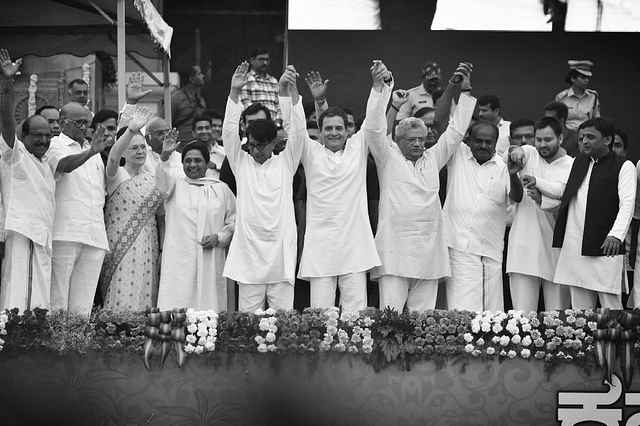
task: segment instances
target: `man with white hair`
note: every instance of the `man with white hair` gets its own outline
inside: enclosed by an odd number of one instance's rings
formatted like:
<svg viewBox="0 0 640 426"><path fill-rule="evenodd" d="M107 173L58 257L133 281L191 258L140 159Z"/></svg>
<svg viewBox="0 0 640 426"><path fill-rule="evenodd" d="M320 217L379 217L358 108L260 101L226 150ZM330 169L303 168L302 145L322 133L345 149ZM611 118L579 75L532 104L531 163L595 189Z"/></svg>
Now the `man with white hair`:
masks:
<svg viewBox="0 0 640 426"><path fill-rule="evenodd" d="M430 149L424 149L429 131L421 119L412 117L401 120L395 130L395 143L385 140L370 138L367 142L376 162L381 188L378 226L375 241L382 264L372 270L372 278L379 278L380 298L380 307L391 307L401 312L406 304L408 309L422 311L435 308L439 279L450 275L449 259L441 214L441 206L438 194L440 185L439 172L460 145L473 115L476 100L470 94L470 77L472 65L468 63L460 63L445 90L458 90L459 99L450 124L437 143ZM428 262L423 261L426 252L430 258Z"/></svg>

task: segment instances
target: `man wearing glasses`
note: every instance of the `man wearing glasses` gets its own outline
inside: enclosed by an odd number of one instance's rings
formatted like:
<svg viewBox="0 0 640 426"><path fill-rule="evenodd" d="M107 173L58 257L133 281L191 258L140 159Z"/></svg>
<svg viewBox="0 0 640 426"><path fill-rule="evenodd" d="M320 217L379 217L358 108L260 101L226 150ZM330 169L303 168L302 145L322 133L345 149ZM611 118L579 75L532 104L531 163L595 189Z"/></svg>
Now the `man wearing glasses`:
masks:
<svg viewBox="0 0 640 426"><path fill-rule="evenodd" d="M90 313L104 256L109 247L105 229L103 211L105 200L104 166L98 154L105 148L105 142L103 137L104 127L99 127L91 144L83 137L87 127L91 122L86 109L79 103L71 102L62 107L60 113L62 131L60 135L52 139L46 158L55 174L57 180L56 191L56 207L53 231L52 277L51 284L51 308L73 309L85 313Z"/></svg>
<svg viewBox="0 0 640 426"><path fill-rule="evenodd" d="M248 82L242 89L240 93L240 101L244 108L258 102L268 108L272 118L276 124L281 124L282 120L282 116L279 105L278 98L279 89L278 82L276 78L268 74L268 71L271 58L269 49L263 45L257 45L251 51L249 60L250 68Z"/></svg>

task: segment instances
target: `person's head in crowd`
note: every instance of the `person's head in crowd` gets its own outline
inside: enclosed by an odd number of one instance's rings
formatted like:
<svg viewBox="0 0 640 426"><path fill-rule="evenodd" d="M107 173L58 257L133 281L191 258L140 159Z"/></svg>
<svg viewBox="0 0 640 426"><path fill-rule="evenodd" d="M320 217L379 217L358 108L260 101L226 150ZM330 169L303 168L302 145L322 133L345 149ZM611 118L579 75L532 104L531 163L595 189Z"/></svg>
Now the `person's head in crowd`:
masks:
<svg viewBox="0 0 640 426"><path fill-rule="evenodd" d="M129 146L125 150L123 154L124 164L128 164L134 168L134 169L138 169L144 165L146 161L147 157L147 146L145 138L140 132L136 132L129 143Z"/></svg>
<svg viewBox="0 0 640 426"><path fill-rule="evenodd" d="M488 161L494 156L499 132L498 128L491 122L484 120L479 120L471 126L469 137L469 146L473 156L479 164L483 164Z"/></svg>
<svg viewBox="0 0 640 426"><path fill-rule="evenodd" d="M278 126L277 129L277 133L275 142L274 151L273 151L276 155L282 152L286 147L286 145L288 141L288 136L286 130L280 126Z"/></svg>
<svg viewBox="0 0 640 426"><path fill-rule="evenodd" d="M211 122L212 123L211 118L205 115L196 115L192 121L192 133L194 140L206 143L211 143L213 135L212 130Z"/></svg>
<svg viewBox="0 0 640 426"><path fill-rule="evenodd" d="M582 94L587 89L592 72L591 67L595 64L588 60L569 60L568 63L570 69L565 79L566 83L570 84L575 93Z"/></svg>
<svg viewBox="0 0 640 426"><path fill-rule="evenodd" d="M251 122L247 127L247 144L250 154L257 163L262 164L270 158L273 154L277 136L278 129L275 123L269 119L259 119Z"/></svg>
<svg viewBox="0 0 640 426"><path fill-rule="evenodd" d="M105 109L97 112L93 118L89 127L95 132L99 126L103 126L105 130L103 138L106 142L106 147L100 154L105 163L108 158L109 152L114 143L115 143L117 130L117 123L118 113L112 110Z"/></svg>
<svg viewBox="0 0 640 426"><path fill-rule="evenodd" d="M557 119L561 124L564 128L566 121L568 117L568 109L567 105L562 102L557 101L553 101L548 103L544 106L544 116L549 117L553 117Z"/></svg>
<svg viewBox="0 0 640 426"><path fill-rule="evenodd" d="M187 177L193 179L199 179L205 177L210 159L209 148L205 142L194 141L185 145L182 151L181 156L184 172Z"/></svg>
<svg viewBox="0 0 640 426"><path fill-rule="evenodd" d="M22 141L27 151L39 159L42 158L49 148L51 140L53 136L49 122L43 116L36 114L26 119L22 124L20 141Z"/></svg>
<svg viewBox="0 0 640 426"><path fill-rule="evenodd" d="M70 102L74 102L78 103L83 106L87 104L88 100L89 90L88 84L84 80L78 79L73 79L68 85L68 93Z"/></svg>
<svg viewBox="0 0 640 426"><path fill-rule="evenodd" d="M598 158L608 154L611 149L615 135L615 127L610 119L598 117L587 120L578 126L578 139L582 146L582 152L594 158Z"/></svg>
<svg viewBox="0 0 640 426"><path fill-rule="evenodd" d="M627 134L622 131L617 129L615 133L614 138L612 149L616 154L626 159L627 154L628 140Z"/></svg>
<svg viewBox="0 0 640 426"><path fill-rule="evenodd" d="M555 160L560 155L560 149L563 139L563 128L560 122L553 117L542 117L534 123L535 135L535 146L540 156L545 159L551 161Z"/></svg>
<svg viewBox="0 0 640 426"><path fill-rule="evenodd" d="M200 67L196 65L185 67L179 70L180 85L183 88L187 87L196 88L202 87L204 84L204 75Z"/></svg>
<svg viewBox="0 0 640 426"><path fill-rule="evenodd" d="M423 65L422 70L422 84L427 93L432 94L440 87L441 70L437 63L432 61L429 61Z"/></svg>
<svg viewBox="0 0 640 426"><path fill-rule="evenodd" d="M51 132L54 137L59 135L61 131L60 120L60 114L59 110L55 106L49 105L44 105L36 110L35 114L44 117L48 122L51 128Z"/></svg>
<svg viewBox="0 0 640 426"><path fill-rule="evenodd" d="M328 149L334 152L344 149L345 144L347 137L347 127L348 119L346 114L342 109L335 107L330 107L322 112L318 118L319 136L319 142Z"/></svg>
<svg viewBox="0 0 640 426"><path fill-rule="evenodd" d="M435 117L435 109L430 107L424 107L419 109L414 113L413 117L420 119L423 121L428 131L426 136L425 149L429 149L437 143L438 133L434 123Z"/></svg>
<svg viewBox="0 0 640 426"><path fill-rule="evenodd" d="M212 136L214 141L220 141L222 135L223 115L216 110L212 110L208 109L203 112L203 115L207 116L211 118L211 124Z"/></svg>
<svg viewBox="0 0 640 426"><path fill-rule="evenodd" d="M88 118L88 111L81 104L74 102L70 102L63 106L60 111L60 118L62 125L62 133L72 139L82 144L85 140L84 135L87 128L92 122Z"/></svg>
<svg viewBox="0 0 640 426"><path fill-rule="evenodd" d="M345 113L347 117L346 129L347 131L347 138L349 138L354 135L356 131L355 120L354 114L352 110L348 108L342 108L342 109Z"/></svg>
<svg viewBox="0 0 640 426"><path fill-rule="evenodd" d="M269 49L264 45L257 45L252 48L250 52L249 63L251 67L251 70L255 72L256 74L264 76L268 73L269 66L271 58Z"/></svg>
<svg viewBox="0 0 640 426"><path fill-rule="evenodd" d="M415 162L422 156L426 148L427 135L429 131L426 125L421 119L412 117L401 120L395 129L395 141L398 147L407 160Z"/></svg>
<svg viewBox="0 0 640 426"><path fill-rule="evenodd" d="M532 120L525 118L519 118L511 122L509 129L509 137L510 145L514 145L518 146L525 145L534 145L534 138L535 134L534 123Z"/></svg>
<svg viewBox="0 0 640 426"><path fill-rule="evenodd" d="M478 115L481 120L485 120L490 122L496 127L501 120L501 106L500 101L498 97L494 95L484 95L478 99L477 103L478 107Z"/></svg>
<svg viewBox="0 0 640 426"><path fill-rule="evenodd" d="M164 118L158 117L154 117L149 120L146 126L145 139L147 143L155 153L162 154L162 146L164 137L167 132L171 130L171 128L168 123Z"/></svg>
<svg viewBox="0 0 640 426"><path fill-rule="evenodd" d="M271 113L265 106L258 102L249 105L241 114L240 124L241 122L240 130L244 136L246 129L250 123L259 119L264 119L271 120Z"/></svg>
<svg viewBox="0 0 640 426"><path fill-rule="evenodd" d="M310 138L310 139L318 141L319 139L319 132L318 125L317 121L313 120L308 120L306 123L307 132Z"/></svg>

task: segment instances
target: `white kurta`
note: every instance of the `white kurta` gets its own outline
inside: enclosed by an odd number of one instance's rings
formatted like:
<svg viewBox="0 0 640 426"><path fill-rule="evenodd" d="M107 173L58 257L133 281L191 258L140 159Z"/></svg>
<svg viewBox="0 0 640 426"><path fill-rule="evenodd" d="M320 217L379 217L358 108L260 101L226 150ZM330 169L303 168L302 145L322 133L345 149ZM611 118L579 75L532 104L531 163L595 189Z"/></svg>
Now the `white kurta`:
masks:
<svg viewBox="0 0 640 426"><path fill-rule="evenodd" d="M553 235L556 219L552 213L541 210L533 200L525 194L521 202L515 206L515 214L509 235L507 255L506 271L539 277L549 281L553 280L560 250L552 247ZM525 160L523 169L519 172L519 176L528 175L566 183L574 160L566 154L553 162L549 163L539 155L535 147L527 145L521 147L525 152Z"/></svg>
<svg viewBox="0 0 640 426"><path fill-rule="evenodd" d="M299 119L292 119L290 138L301 138L304 144L302 158L307 187L307 203L305 240L298 276L303 279L335 276L366 271L381 264L376 248L368 216L368 208L365 188L368 150L364 138L383 138L386 131L385 107L390 97L391 88L384 84L383 92L371 91L367 105L366 117L361 130L349 138L343 151L333 152L308 137L306 126L302 129ZM292 114L302 114L302 108L294 108Z"/></svg>
<svg viewBox="0 0 640 426"><path fill-rule="evenodd" d="M158 307L162 310L184 307L192 307L196 309L213 309L217 311L225 311L227 307L227 284L222 275L225 259L225 248L232 236L235 217L235 197L226 184L219 181L206 178L199 180L192 180L183 175L179 178L172 174L170 161L159 163L155 176L157 188L165 195L166 224L158 299ZM202 249L200 242L204 236L216 234L220 236L219 246L209 250Z"/></svg>
<svg viewBox="0 0 640 426"><path fill-rule="evenodd" d="M266 284L284 282L295 283L295 266L297 250L297 237L293 201L293 176L297 169L301 154L301 142L289 139L286 147L279 155L273 155L262 164L255 161L251 155L242 150L238 130L242 106L228 99L223 127L223 138L230 166L236 178L237 188L237 215L235 231L224 272L225 276L244 284ZM280 103L291 103L291 98L282 97ZM301 98L297 107L301 108Z"/></svg>
<svg viewBox="0 0 640 426"><path fill-rule="evenodd" d="M446 229L448 247L465 253L489 257L501 263L503 258L504 236L507 220L507 208L511 202L509 198L510 186L510 179L506 164L496 155L481 165L476 160L467 145L461 144L447 164L448 170L448 178L446 199L443 209L443 216Z"/></svg>
<svg viewBox="0 0 640 426"><path fill-rule="evenodd" d="M388 139L366 139L375 160L380 181L380 193L379 218L375 241L382 265L372 271L372 278L388 275L422 279L438 279L450 275L450 265L441 211L441 204L438 194L440 185L439 172L459 146L469 125L475 106L475 99L467 94L462 94L449 126L439 139L437 144L427 151L414 163L406 159L396 144ZM429 260L425 261L427 255Z"/></svg>
<svg viewBox="0 0 640 426"><path fill-rule="evenodd" d="M594 163L592 159L586 176L573 199L570 201L566 229L556 272L553 282L579 287L584 289L613 294L621 294L622 288L621 275L624 265L624 255L617 255L613 257L601 256L581 256L589 184ZM636 192L637 178L635 168L630 161L626 161L620 170L618 178L619 211L613 226L608 235L618 238L623 244L633 213Z"/></svg>

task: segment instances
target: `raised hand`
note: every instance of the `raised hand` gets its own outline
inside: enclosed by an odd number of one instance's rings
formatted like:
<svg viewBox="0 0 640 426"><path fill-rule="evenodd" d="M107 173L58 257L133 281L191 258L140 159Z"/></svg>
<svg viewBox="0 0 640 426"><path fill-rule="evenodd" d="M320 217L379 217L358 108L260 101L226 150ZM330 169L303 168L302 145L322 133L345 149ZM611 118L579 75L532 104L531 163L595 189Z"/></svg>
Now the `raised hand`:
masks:
<svg viewBox="0 0 640 426"><path fill-rule="evenodd" d="M250 67L246 61L243 61L235 70L231 80L231 90L234 91L234 90L238 91L246 85L248 81L248 75Z"/></svg>
<svg viewBox="0 0 640 426"><path fill-rule="evenodd" d="M135 133L140 131L146 124L153 114L148 107L144 106L137 107L133 116L128 126L129 130Z"/></svg>
<svg viewBox="0 0 640 426"><path fill-rule="evenodd" d="M453 75L450 80L450 83L456 85L460 85L462 89L470 90L471 86L470 79L473 68L472 64L468 62L461 62L457 67Z"/></svg>
<svg viewBox="0 0 640 426"><path fill-rule="evenodd" d="M399 89L392 92L392 104L397 108L401 108L399 107L408 101L408 90Z"/></svg>
<svg viewBox="0 0 640 426"><path fill-rule="evenodd" d="M374 82L374 84L378 83L380 84L384 84L384 80L388 80L391 76L391 74L383 63L379 60L374 60L374 62L370 69L372 78Z"/></svg>
<svg viewBox="0 0 640 426"><path fill-rule="evenodd" d="M151 89L143 90L144 81L144 77L141 72L133 72L129 79L126 90L126 100L128 104L136 104L139 100L143 98L147 95L153 91Z"/></svg>
<svg viewBox="0 0 640 426"><path fill-rule="evenodd" d="M15 78L16 75L18 75L18 69L22 63L22 59L18 59L16 62L12 62L9 54L6 49L0 49L0 71L3 77L8 80Z"/></svg>
<svg viewBox="0 0 640 426"><path fill-rule="evenodd" d="M324 101L327 93L329 80L323 80L319 72L314 71L310 71L305 77L305 81L311 92L313 99L317 101Z"/></svg>
<svg viewBox="0 0 640 426"><path fill-rule="evenodd" d="M96 130L91 141L90 150L93 154L101 153L108 145L109 140L112 140L109 137L105 138L106 126L99 125Z"/></svg>
<svg viewBox="0 0 640 426"><path fill-rule="evenodd" d="M509 174L513 175L522 170L523 166L523 164L522 159L518 158L514 158L513 156L509 155L508 158L507 166L509 173Z"/></svg>
<svg viewBox="0 0 640 426"><path fill-rule="evenodd" d="M166 132L163 138L163 152L171 153L176 150L180 143L178 140L178 135L179 133L175 127L171 130Z"/></svg>
<svg viewBox="0 0 640 426"><path fill-rule="evenodd" d="M297 78L299 75L296 71L294 65L288 65L279 80L280 94L282 96L289 96L292 90L296 89L297 82Z"/></svg>

